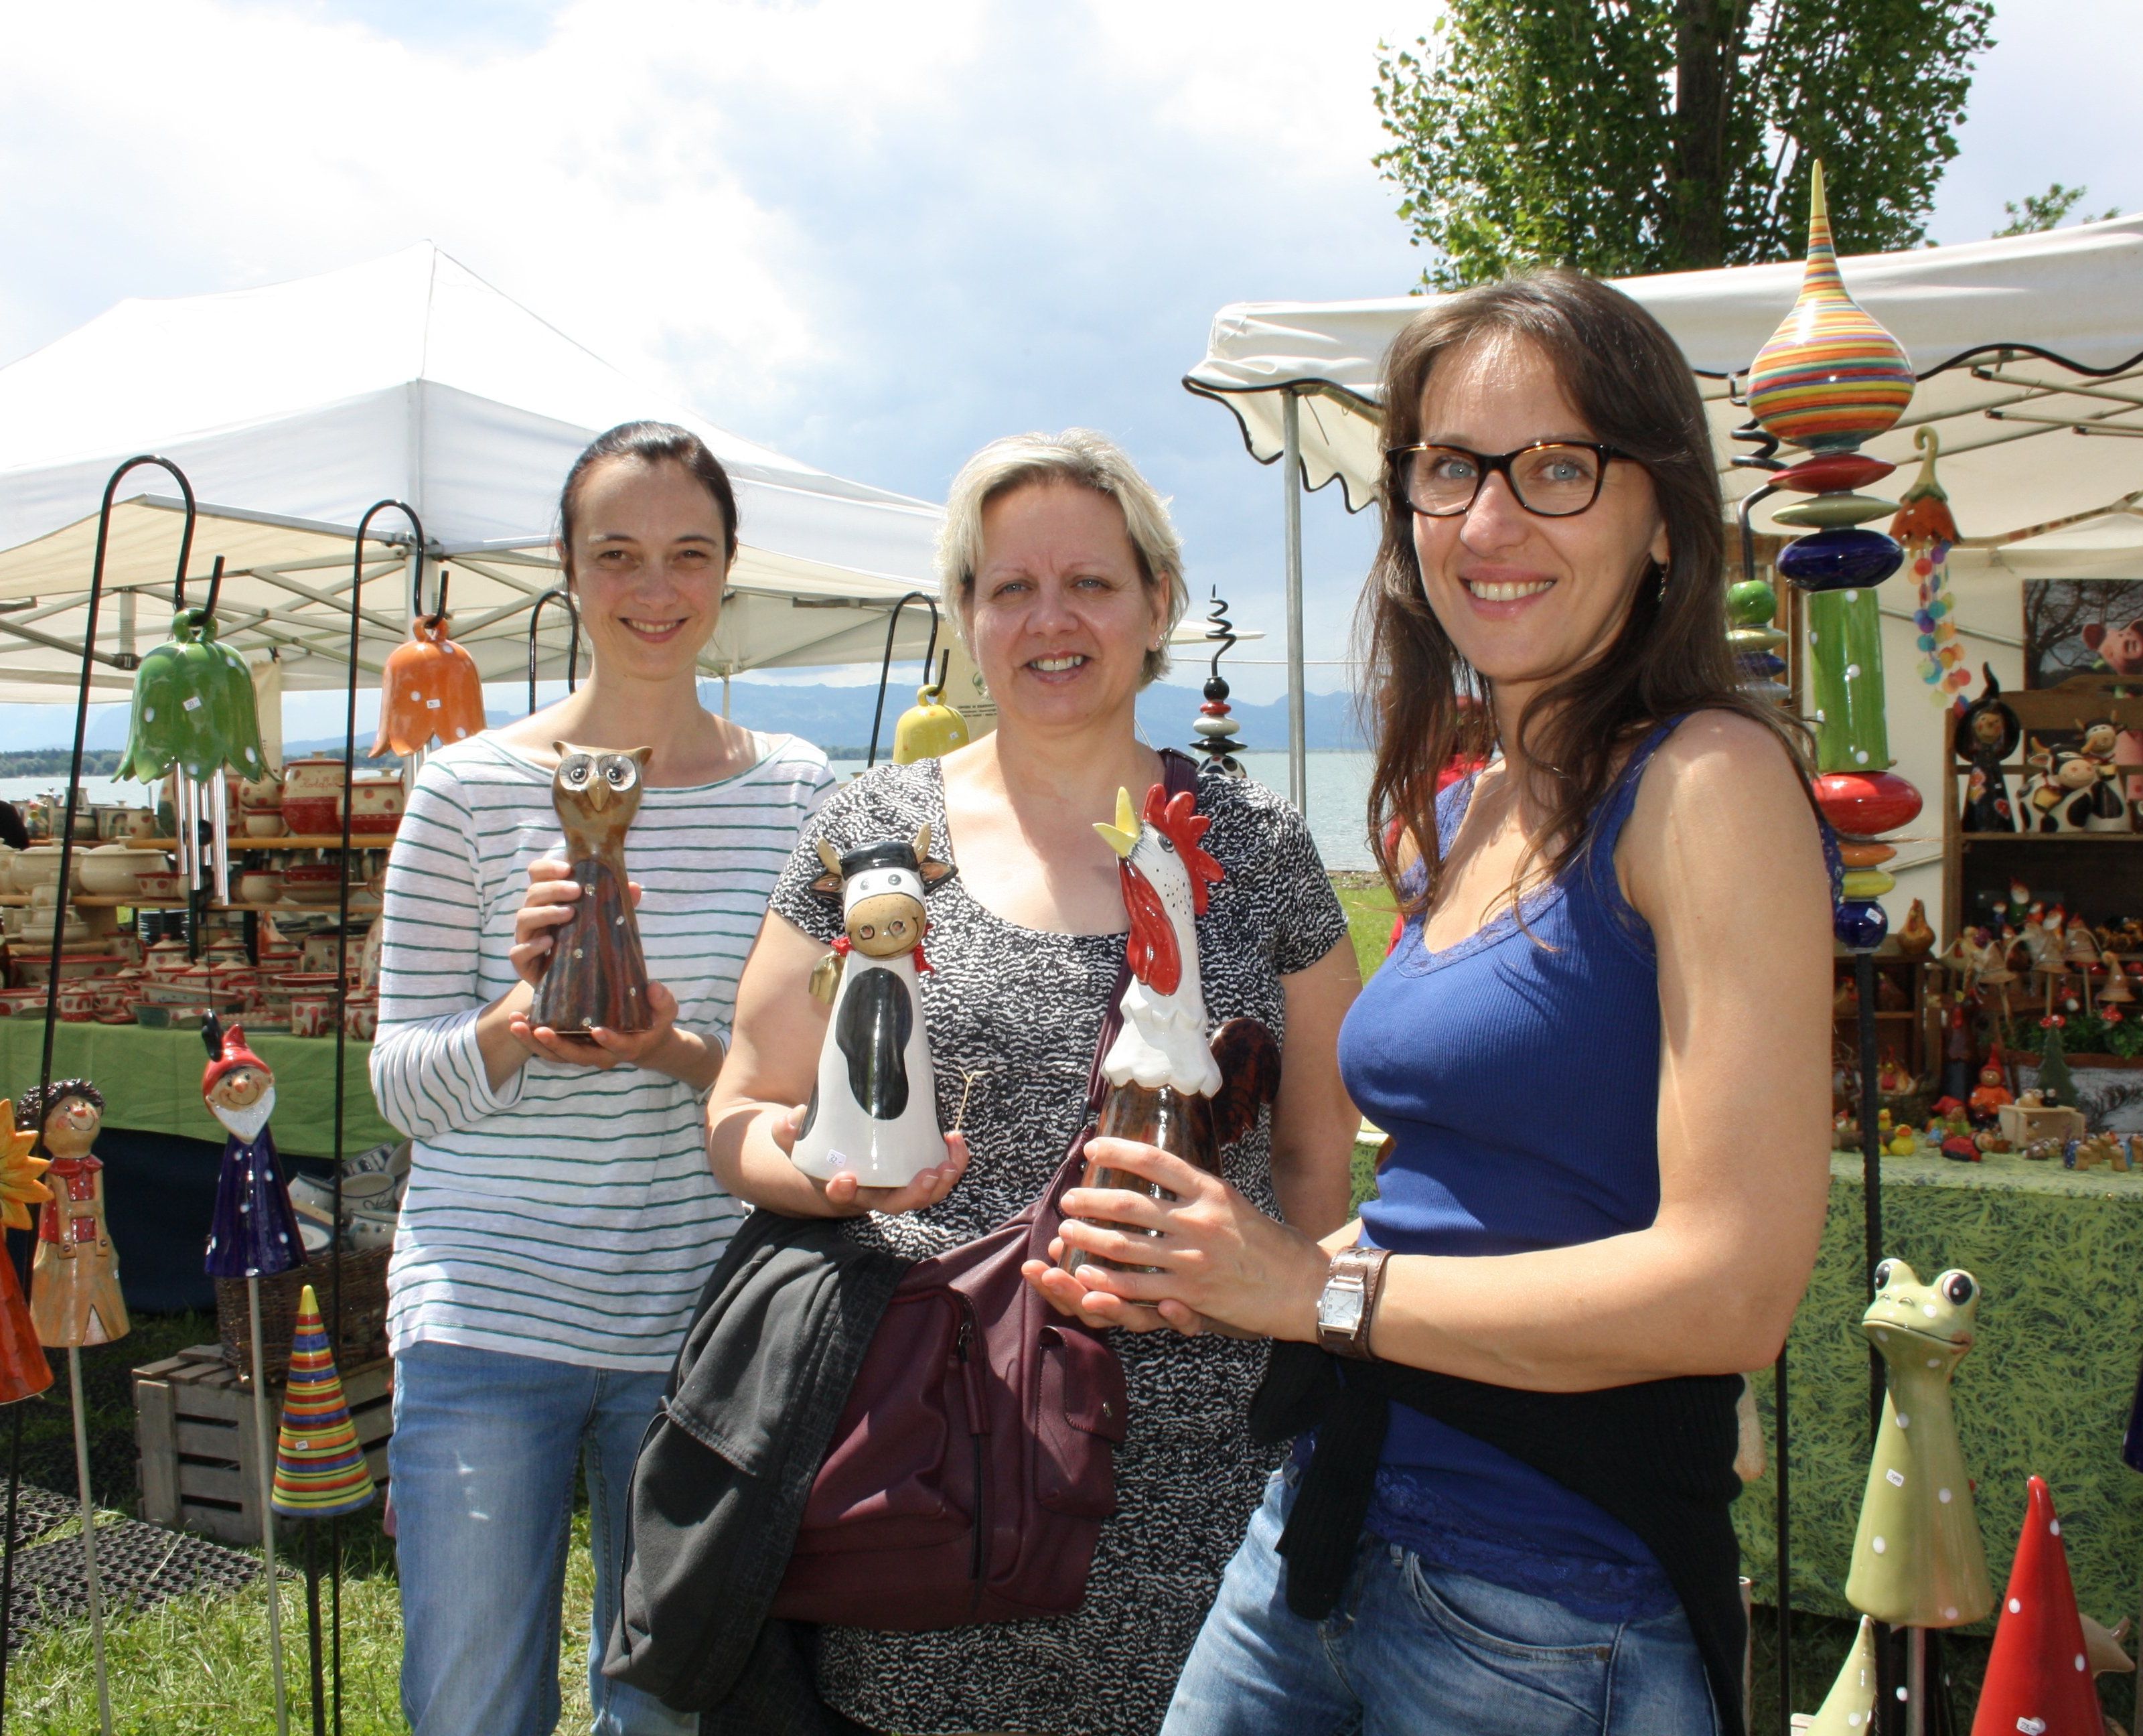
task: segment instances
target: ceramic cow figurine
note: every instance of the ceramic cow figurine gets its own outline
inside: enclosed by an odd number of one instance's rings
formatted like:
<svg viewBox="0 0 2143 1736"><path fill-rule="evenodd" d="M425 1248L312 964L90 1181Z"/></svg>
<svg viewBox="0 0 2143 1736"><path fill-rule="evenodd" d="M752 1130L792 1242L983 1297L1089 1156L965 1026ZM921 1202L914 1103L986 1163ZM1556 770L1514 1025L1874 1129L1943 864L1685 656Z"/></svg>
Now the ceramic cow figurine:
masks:
<svg viewBox="0 0 2143 1736"><path fill-rule="evenodd" d="M931 968L922 948L928 925L924 890L953 872L949 864L932 858L928 824L910 841L880 841L839 855L822 838L817 847L826 872L813 883L815 893L841 900L844 931L813 974L812 993L832 1004L816 1083L792 1157L799 1171L822 1180L847 1170L864 1186L899 1186L947 1157L937 1117L934 1078L921 1004L919 972Z"/></svg>
<svg viewBox="0 0 2143 1736"><path fill-rule="evenodd" d="M1863 1316L1862 1329L1885 1361L1888 1382L1845 1590L1853 1607L1889 1625L1944 1629L1977 1621L1993 1608L1993 1595L1952 1409L1950 1387L1956 1368L1972 1345L1979 1289L1971 1274L1952 1269L1927 1285L1901 1260L1888 1259L1875 1272L1878 1293Z"/></svg>
<svg viewBox="0 0 2143 1736"><path fill-rule="evenodd" d="M1218 1174L1222 1148L1255 1125L1260 1106L1276 1096L1279 1069L1278 1045L1265 1025L1252 1018L1231 1019L1208 1039L1195 919L1206 911L1210 888L1225 878L1220 863L1201 846L1210 821L1195 811L1195 794L1150 788L1141 814L1121 789L1116 822L1096 827L1116 853L1130 923L1126 952L1132 977L1121 996L1122 1028L1101 1061L1107 1087L1096 1127L1100 1135L1151 1144ZM1170 1195L1140 1178L1090 1164L1083 1185ZM1067 1248L1062 1264L1071 1271L1099 1257Z"/></svg>

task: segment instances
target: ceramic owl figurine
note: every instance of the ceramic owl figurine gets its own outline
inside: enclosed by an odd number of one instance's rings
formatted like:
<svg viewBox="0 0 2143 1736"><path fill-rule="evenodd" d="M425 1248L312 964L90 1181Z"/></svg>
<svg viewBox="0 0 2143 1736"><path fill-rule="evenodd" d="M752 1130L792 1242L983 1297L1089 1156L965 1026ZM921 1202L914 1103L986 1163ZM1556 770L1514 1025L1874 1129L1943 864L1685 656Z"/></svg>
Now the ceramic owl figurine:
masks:
<svg viewBox="0 0 2143 1736"><path fill-rule="evenodd" d="M626 1035L646 1031L654 1023L648 1005L649 979L626 875L622 843L642 799L642 774L653 749L613 751L559 742L553 744L561 759L552 782L552 800L564 829L567 859L582 890L567 921L553 930L553 947L529 1016L532 1025L567 1036L585 1036L596 1026Z"/></svg>

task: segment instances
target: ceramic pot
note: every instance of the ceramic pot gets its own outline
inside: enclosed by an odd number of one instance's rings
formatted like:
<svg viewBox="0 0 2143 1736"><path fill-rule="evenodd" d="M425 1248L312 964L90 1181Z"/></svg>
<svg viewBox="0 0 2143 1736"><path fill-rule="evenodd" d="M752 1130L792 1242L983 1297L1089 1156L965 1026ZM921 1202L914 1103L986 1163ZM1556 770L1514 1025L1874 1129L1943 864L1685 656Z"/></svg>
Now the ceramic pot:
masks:
<svg viewBox="0 0 2143 1736"><path fill-rule="evenodd" d="M16 891L33 893L39 886L56 887L59 883L62 851L58 843L36 844L17 853L13 862L12 884ZM77 851L71 863L70 891L81 891L84 862L90 852Z"/></svg>
<svg viewBox="0 0 2143 1736"><path fill-rule="evenodd" d="M121 836L128 840L145 840L158 836L156 815L151 810L145 808L131 808L126 810L123 829Z"/></svg>
<svg viewBox="0 0 2143 1736"><path fill-rule="evenodd" d="M65 1022L88 1022L94 1019L98 1009L99 991L92 982L62 982L58 998L59 1017Z"/></svg>
<svg viewBox="0 0 2143 1736"><path fill-rule="evenodd" d="M362 1252L389 1248L393 1245L397 1221L396 1216L360 1211L350 1214L347 1234L352 1249Z"/></svg>
<svg viewBox="0 0 2143 1736"><path fill-rule="evenodd" d="M249 809L280 809L284 797L284 783L280 777L271 774L262 779L245 780L239 786L241 806Z"/></svg>
<svg viewBox="0 0 2143 1736"><path fill-rule="evenodd" d="M368 1042L373 1040L378 1028L378 1007L376 1002L367 1001L352 1001L344 1006L344 1024L346 1033L354 1040Z"/></svg>
<svg viewBox="0 0 2143 1736"><path fill-rule="evenodd" d="M314 904L338 902L342 876L339 864L334 863L297 863L283 871L283 896L289 900Z"/></svg>
<svg viewBox="0 0 2143 1736"><path fill-rule="evenodd" d="M256 904L274 904L280 899L285 878L280 872L263 870L249 870L240 878L239 893L242 902Z"/></svg>
<svg viewBox="0 0 2143 1736"><path fill-rule="evenodd" d="M181 878L175 873L168 871L156 871L136 874L137 893L146 898L164 899L181 898L184 895Z"/></svg>
<svg viewBox="0 0 2143 1736"><path fill-rule="evenodd" d="M242 809L244 829L248 836L264 838L284 836L289 831L288 823L281 808L265 809L247 806Z"/></svg>
<svg viewBox="0 0 2143 1736"><path fill-rule="evenodd" d="M316 757L290 761L285 768L281 804L282 814L290 831L298 835L324 836L339 833L341 789L344 768L339 759Z"/></svg>
<svg viewBox="0 0 2143 1736"><path fill-rule="evenodd" d="M333 1001L327 997L293 995L290 1003L291 1033L295 1037L321 1038L330 1035L334 1013Z"/></svg>
<svg viewBox="0 0 2143 1736"><path fill-rule="evenodd" d="M80 856L80 890L92 894L119 897L136 895L140 893L139 877L144 873L162 873L168 871L168 861L161 851L136 848L119 842L98 846Z"/></svg>
<svg viewBox="0 0 2143 1736"><path fill-rule="evenodd" d="M361 779L354 783L351 791L350 829L354 837L360 834L377 836L393 833L398 826L404 804L404 790L398 778L391 779Z"/></svg>

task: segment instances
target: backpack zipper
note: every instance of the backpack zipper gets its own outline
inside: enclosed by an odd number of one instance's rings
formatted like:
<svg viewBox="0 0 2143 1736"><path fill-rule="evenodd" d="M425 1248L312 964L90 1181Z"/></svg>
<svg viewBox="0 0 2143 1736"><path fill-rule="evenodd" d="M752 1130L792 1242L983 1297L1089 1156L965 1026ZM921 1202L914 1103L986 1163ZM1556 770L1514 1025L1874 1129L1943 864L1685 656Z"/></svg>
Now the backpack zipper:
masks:
<svg viewBox="0 0 2143 1736"><path fill-rule="evenodd" d="M955 1354L960 1363L970 1431L975 1508L969 1575L976 1583L975 1597L979 1603L985 1567L986 1541L990 1531L983 1437L987 1429L979 1376L973 1356L974 1328L972 1311L963 1298L961 1318L956 1333Z"/></svg>

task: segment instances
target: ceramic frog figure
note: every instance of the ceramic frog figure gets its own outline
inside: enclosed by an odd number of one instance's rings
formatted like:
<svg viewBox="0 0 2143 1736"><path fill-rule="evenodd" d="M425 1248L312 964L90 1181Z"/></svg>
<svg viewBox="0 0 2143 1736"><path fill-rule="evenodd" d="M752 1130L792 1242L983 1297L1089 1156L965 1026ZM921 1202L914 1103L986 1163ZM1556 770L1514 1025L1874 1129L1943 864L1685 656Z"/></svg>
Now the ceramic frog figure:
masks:
<svg viewBox="0 0 2143 1736"><path fill-rule="evenodd" d="M1862 1329L1885 1360L1888 1382L1845 1590L1848 1601L1864 1613L1891 1625L1949 1628L1979 1620L1992 1610L1994 1598L1952 1410L1950 1386L1956 1368L1973 1342L1979 1286L1967 1271L1948 1270L1928 1285L1904 1262L1888 1259L1876 1269L1877 1295L1863 1316Z"/></svg>

